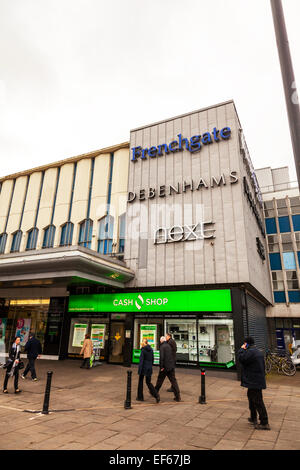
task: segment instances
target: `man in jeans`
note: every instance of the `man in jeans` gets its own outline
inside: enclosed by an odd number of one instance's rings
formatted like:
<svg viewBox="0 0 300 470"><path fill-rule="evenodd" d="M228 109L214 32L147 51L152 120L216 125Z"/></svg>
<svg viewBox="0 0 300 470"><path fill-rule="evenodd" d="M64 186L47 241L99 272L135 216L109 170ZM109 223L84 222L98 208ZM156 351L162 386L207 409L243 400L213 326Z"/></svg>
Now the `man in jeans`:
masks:
<svg viewBox="0 0 300 470"><path fill-rule="evenodd" d="M266 389L264 354L255 347L255 343L253 337L246 337L244 343L238 353L238 358L242 367L241 376L241 386L248 388L248 392L247 394L249 403L250 415L249 422L254 425L255 429L266 430L271 430L268 421L268 415L263 400L262 389ZM260 420L260 425L257 421L257 412Z"/></svg>
<svg viewBox="0 0 300 470"><path fill-rule="evenodd" d="M31 371L31 377L33 381L37 381L36 373L35 368L35 360L39 357L42 352L41 344L39 340L37 339L33 333L29 333L29 339L26 344L25 347L25 352L27 352L28 363L25 369L23 374L21 375L22 379L25 379L28 372Z"/></svg>
<svg viewBox="0 0 300 470"><path fill-rule="evenodd" d="M156 392L158 393L166 377L168 377L171 383L172 389L175 396L174 401L181 402L180 392L177 381L175 377L175 362L174 357L171 346L167 342L165 337L161 337L160 340L161 345L160 346L160 370L155 388Z"/></svg>

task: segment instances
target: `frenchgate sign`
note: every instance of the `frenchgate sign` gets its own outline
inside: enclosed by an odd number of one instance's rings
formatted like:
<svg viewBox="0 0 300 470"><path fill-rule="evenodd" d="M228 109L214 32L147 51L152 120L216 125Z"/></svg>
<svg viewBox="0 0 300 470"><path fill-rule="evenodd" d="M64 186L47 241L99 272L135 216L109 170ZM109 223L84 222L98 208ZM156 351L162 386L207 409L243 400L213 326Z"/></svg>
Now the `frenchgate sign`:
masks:
<svg viewBox="0 0 300 470"><path fill-rule="evenodd" d="M148 157L153 158L159 157L165 154L174 153L180 151L182 151L185 147L189 152L194 153L201 150L202 145L208 145L221 140L228 140L231 136L231 127L225 127L219 130L215 127L212 132L205 132L202 136L201 134L193 136L189 139L187 138L183 138L182 134L177 134L178 140L173 141L168 144L161 144L157 146L153 146L149 148L143 148L140 146L132 148L132 156L131 161L136 162L139 158L142 160L146 160Z"/></svg>

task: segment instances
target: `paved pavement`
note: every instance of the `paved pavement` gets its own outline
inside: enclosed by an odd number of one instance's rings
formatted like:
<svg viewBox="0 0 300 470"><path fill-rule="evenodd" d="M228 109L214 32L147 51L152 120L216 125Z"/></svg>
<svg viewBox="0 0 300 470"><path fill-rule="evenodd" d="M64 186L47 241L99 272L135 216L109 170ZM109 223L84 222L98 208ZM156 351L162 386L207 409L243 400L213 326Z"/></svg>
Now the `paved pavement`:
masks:
<svg viewBox="0 0 300 470"><path fill-rule="evenodd" d="M20 449L27 450L96 450L209 450L300 450L300 371L293 377L270 375L267 379L268 388L264 392L264 399L269 416L271 431L257 431L247 421L249 414L246 390L240 386L235 373L206 370L206 404L199 404L199 396L201 391L200 372L195 370L177 369L177 376L183 400L180 404L173 401L173 394L166 391L169 386L167 378L161 390L161 403L157 404L144 388L145 403L135 401L138 375L136 365L129 369L116 365L103 364L90 370L79 369L79 361L49 361L41 360L37 362L38 382L32 382L29 377L24 381L20 378L21 395L13 394L13 383L11 378L8 385L9 395L0 394L0 450ZM53 370L53 375L49 409L53 411L46 415L23 410L41 411L43 403L47 370ZM132 370L132 409L124 410L127 370ZM4 380L4 370L0 370L0 380ZM155 382L157 372L155 368L153 378Z"/></svg>

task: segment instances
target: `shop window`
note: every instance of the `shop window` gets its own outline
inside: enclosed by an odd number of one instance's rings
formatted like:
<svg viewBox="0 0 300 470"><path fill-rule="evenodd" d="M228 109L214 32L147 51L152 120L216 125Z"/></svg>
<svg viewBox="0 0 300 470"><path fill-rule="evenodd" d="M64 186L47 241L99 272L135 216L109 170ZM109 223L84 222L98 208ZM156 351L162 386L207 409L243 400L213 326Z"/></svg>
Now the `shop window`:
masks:
<svg viewBox="0 0 300 470"><path fill-rule="evenodd" d="M165 320L165 332L171 333L176 343L177 347L177 352L176 356L177 362L197 362L198 358L197 344L198 340L197 333L197 327L196 318L194 319L175 319Z"/></svg>
<svg viewBox="0 0 300 470"><path fill-rule="evenodd" d="M275 303L286 303L286 298L284 290L283 292L274 292L274 297Z"/></svg>
<svg viewBox="0 0 300 470"><path fill-rule="evenodd" d="M67 222L61 227L61 231L60 246L68 246L72 245L73 234L74 224L70 222Z"/></svg>
<svg viewBox="0 0 300 470"><path fill-rule="evenodd" d="M277 230L275 218L267 218L269 219L265 219L266 229L267 234L273 234L277 233Z"/></svg>
<svg viewBox="0 0 300 470"><path fill-rule="evenodd" d="M278 216L283 216L288 215L288 210L287 206L286 201L285 199L280 199L276 201L277 205Z"/></svg>
<svg viewBox="0 0 300 470"><path fill-rule="evenodd" d="M278 290L280 291L284 290L283 273L282 271L272 271L272 279L273 289L274 291Z"/></svg>
<svg viewBox="0 0 300 470"><path fill-rule="evenodd" d="M288 252L293 250L292 235L291 233L287 233L285 234L281 234L282 248L283 252Z"/></svg>
<svg viewBox="0 0 300 470"><path fill-rule="evenodd" d="M0 236L0 254L3 254L5 252L5 248L7 239L7 233L2 233Z"/></svg>
<svg viewBox="0 0 300 470"><path fill-rule="evenodd" d="M108 215L104 217L99 221L98 234L98 244L97 251L102 254L107 254L112 253L113 247L113 237L114 223L114 219L112 216Z"/></svg>
<svg viewBox="0 0 300 470"><path fill-rule="evenodd" d="M270 235L266 238L268 238L268 246L269 252L279 252L279 246L278 239L278 235Z"/></svg>
<svg viewBox="0 0 300 470"><path fill-rule="evenodd" d="M124 212L119 218L119 253L124 253L125 245L125 221L126 215Z"/></svg>
<svg viewBox="0 0 300 470"><path fill-rule="evenodd" d="M22 232L23 231L19 230L13 234L11 249L10 251L13 252L19 252L20 248L21 241L22 237Z"/></svg>
<svg viewBox="0 0 300 470"><path fill-rule="evenodd" d="M54 244L54 240L55 234L56 229L54 225L49 225L46 229L45 227L44 234L42 248L53 248Z"/></svg>
<svg viewBox="0 0 300 470"><path fill-rule="evenodd" d="M281 256L283 256L283 260L284 268L287 270L296 270L296 263L295 256L293 252L286 252Z"/></svg>
<svg viewBox="0 0 300 470"><path fill-rule="evenodd" d="M37 241L39 231L37 228L33 228L29 231L28 232L27 239L26 250L32 250L36 249Z"/></svg>
<svg viewBox="0 0 300 470"><path fill-rule="evenodd" d="M46 333L48 317L48 312L50 303L50 299L20 299L16 300L11 300L10 303L6 322L5 341L6 352L8 351L14 340L15 336L20 336L21 340L21 352L24 352L24 347L29 337L29 333L33 332L42 345L42 351L44 352L45 337Z"/></svg>
<svg viewBox="0 0 300 470"><path fill-rule="evenodd" d="M233 324L233 320L219 319L206 320L199 319L199 362L213 362L226 364L234 360L234 347Z"/></svg>
<svg viewBox="0 0 300 470"><path fill-rule="evenodd" d="M300 214L300 198L298 197L293 197L295 198L290 198L290 202L291 210L292 214Z"/></svg>
<svg viewBox="0 0 300 470"><path fill-rule="evenodd" d="M143 318L136 318L134 324L134 350L140 350L143 339L146 338L148 342L154 351L159 351L160 343L160 337L164 335L163 326L163 318L157 318L145 317Z"/></svg>
<svg viewBox="0 0 300 470"><path fill-rule="evenodd" d="M294 231L300 231L300 215L293 215L292 217L294 229Z"/></svg>
<svg viewBox="0 0 300 470"><path fill-rule="evenodd" d="M79 236L78 243L79 245L87 248L91 248L92 233L93 227L93 221L90 219L85 219L84 221L80 223L79 232Z"/></svg>
<svg viewBox="0 0 300 470"><path fill-rule="evenodd" d="M264 214L265 218L275 217L275 212L273 204L273 201L265 201L264 204Z"/></svg>
<svg viewBox="0 0 300 470"><path fill-rule="evenodd" d="M300 267L300 251L297 252L298 258L298 262Z"/></svg>
<svg viewBox="0 0 300 470"><path fill-rule="evenodd" d="M287 216L283 217L278 217L279 227L281 233L290 232L291 230L289 218L290 217Z"/></svg>
<svg viewBox="0 0 300 470"><path fill-rule="evenodd" d="M275 271L282 270L281 260L280 255L280 253L270 253L269 255L271 268L272 272L273 270Z"/></svg>
<svg viewBox="0 0 300 470"><path fill-rule="evenodd" d="M71 357L76 357L81 358L80 353L85 338L85 334L89 334L93 343L95 359L100 360L107 358L108 350L108 316L106 315L97 316L96 314L91 315L87 314L79 315L71 319L70 331L68 349L68 355Z"/></svg>
<svg viewBox="0 0 300 470"><path fill-rule="evenodd" d="M288 290L292 290L300 288L299 287L298 283L297 272L295 271L286 271L286 275L287 279Z"/></svg>
<svg viewBox="0 0 300 470"><path fill-rule="evenodd" d="M300 291L290 291L288 292L289 296L289 301L292 303L300 303Z"/></svg>

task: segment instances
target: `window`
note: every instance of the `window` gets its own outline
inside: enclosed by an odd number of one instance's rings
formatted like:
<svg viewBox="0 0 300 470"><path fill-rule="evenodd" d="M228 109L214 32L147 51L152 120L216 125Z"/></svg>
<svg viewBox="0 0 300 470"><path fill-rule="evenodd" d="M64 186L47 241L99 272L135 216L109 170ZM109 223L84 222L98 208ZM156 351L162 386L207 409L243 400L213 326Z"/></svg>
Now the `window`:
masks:
<svg viewBox="0 0 300 470"><path fill-rule="evenodd" d="M7 233L2 233L0 236L0 254L3 254L5 252L5 248L7 239Z"/></svg>
<svg viewBox="0 0 300 470"><path fill-rule="evenodd" d="M289 296L289 301L292 303L300 303L300 291L297 291L291 292L290 291L288 292Z"/></svg>
<svg viewBox="0 0 300 470"><path fill-rule="evenodd" d="M275 209L274 211L273 201L265 201L264 204L264 214L265 218L274 217L275 215Z"/></svg>
<svg viewBox="0 0 300 470"><path fill-rule="evenodd" d="M290 198L290 202L291 210L292 214L300 214L300 201L299 197L293 197L295 198Z"/></svg>
<svg viewBox="0 0 300 470"><path fill-rule="evenodd" d="M125 219L126 215L124 212L119 218L119 253L124 253L125 245Z"/></svg>
<svg viewBox="0 0 300 470"><path fill-rule="evenodd" d="M299 287L298 280L296 271L286 271L286 275L287 279L288 290L292 290L300 288Z"/></svg>
<svg viewBox="0 0 300 470"><path fill-rule="evenodd" d="M281 235L282 245L283 252L293 251L292 234L290 233L286 233L288 234L283 234Z"/></svg>
<svg viewBox="0 0 300 470"><path fill-rule="evenodd" d="M32 229L28 231L28 235L27 240L26 250L32 250L36 249L37 240L39 231L38 230L37 228L32 228Z"/></svg>
<svg viewBox="0 0 300 470"><path fill-rule="evenodd" d="M97 251L100 253L105 254L112 253L113 245L113 237L114 223L114 219L112 216L108 215L107 216L103 218L99 221L98 234L98 244Z"/></svg>
<svg viewBox="0 0 300 470"><path fill-rule="evenodd" d="M274 269L274 271L278 270L282 270L281 260L280 257L280 253L270 253L269 255L271 268L272 272Z"/></svg>
<svg viewBox="0 0 300 470"><path fill-rule="evenodd" d="M91 248L92 233L93 227L93 221L90 219L86 219L80 224L79 237L78 244L87 248Z"/></svg>
<svg viewBox="0 0 300 470"><path fill-rule="evenodd" d="M294 231L300 231L300 215L293 215L292 218L294 227Z"/></svg>
<svg viewBox="0 0 300 470"><path fill-rule="evenodd" d="M275 218L267 218L269 219L265 219L266 229L267 234L273 234L277 233L277 230Z"/></svg>
<svg viewBox="0 0 300 470"><path fill-rule="evenodd" d="M278 239L278 235L270 235L266 238L268 238L268 244L269 252L279 252L279 246Z"/></svg>
<svg viewBox="0 0 300 470"><path fill-rule="evenodd" d="M277 271L279 272L273 271L272 274L272 279L273 289L274 291L278 290L280 291L284 290L283 273L282 271Z"/></svg>
<svg viewBox="0 0 300 470"><path fill-rule="evenodd" d="M22 237L22 232L23 231L19 230L13 234L13 236L11 248L11 252L17 252L20 250L20 246Z"/></svg>
<svg viewBox="0 0 300 470"><path fill-rule="evenodd" d="M62 226L61 231L60 246L68 246L72 245L73 231L74 227L73 223L69 222L68 222Z"/></svg>
<svg viewBox="0 0 300 470"><path fill-rule="evenodd" d="M54 225L49 225L44 231L44 235L42 248L53 248L54 244L54 238L56 229Z"/></svg>
<svg viewBox="0 0 300 470"><path fill-rule="evenodd" d="M290 217L287 216L283 217L279 217L278 219L280 232L282 233L287 232L291 232L291 230L289 218Z"/></svg>
<svg viewBox="0 0 300 470"><path fill-rule="evenodd" d="M285 199L280 199L276 201L277 204L278 216L283 216L288 215L288 210L287 206L286 201Z"/></svg>
<svg viewBox="0 0 300 470"><path fill-rule="evenodd" d="M286 252L284 253L283 254L283 260L284 268L287 270L296 270L296 263L295 256L293 252Z"/></svg>

